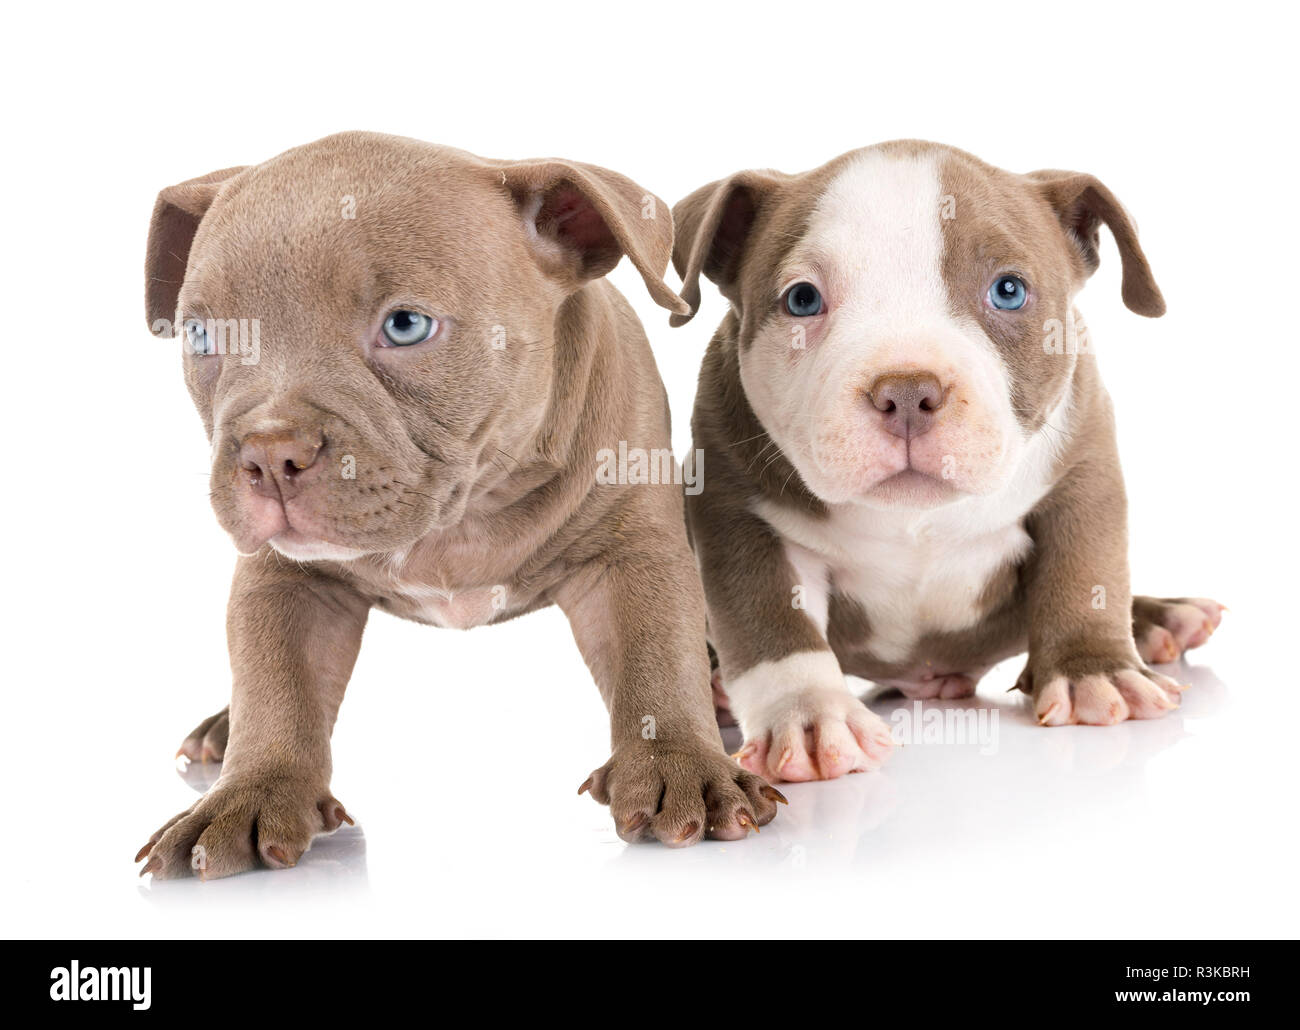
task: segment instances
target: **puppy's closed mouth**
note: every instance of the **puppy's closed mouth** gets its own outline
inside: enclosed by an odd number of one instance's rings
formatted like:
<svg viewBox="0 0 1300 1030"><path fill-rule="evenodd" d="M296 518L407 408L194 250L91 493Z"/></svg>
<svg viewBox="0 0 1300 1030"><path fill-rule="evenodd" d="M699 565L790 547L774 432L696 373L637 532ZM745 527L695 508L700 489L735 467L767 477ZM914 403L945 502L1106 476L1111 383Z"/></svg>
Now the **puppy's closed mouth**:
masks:
<svg viewBox="0 0 1300 1030"><path fill-rule="evenodd" d="M328 542L321 533L310 526L308 520L299 518L297 526L290 518L284 504L280 500L265 498L244 513L235 525L227 527L241 556L254 554L269 542L278 551L290 557L299 558L299 552L324 548L350 550Z"/></svg>
<svg viewBox="0 0 1300 1030"><path fill-rule="evenodd" d="M909 464L906 468L887 476L867 491L866 496L875 501L882 501L891 507L930 508L953 501L960 492L943 478L923 471Z"/></svg>
<svg viewBox="0 0 1300 1030"><path fill-rule="evenodd" d="M455 519L457 498L465 493L449 475L444 479L410 455L384 455L380 444L355 434L348 438L327 422L324 427L294 408L261 411L257 431L250 433L234 424L221 435L243 440L239 448L224 447L217 456L212 471L214 511L242 555L253 554L269 543L276 551L296 560L348 560L400 547Z"/></svg>
<svg viewBox="0 0 1300 1030"><path fill-rule="evenodd" d="M364 549L335 542L329 530L314 517L310 508L271 497L252 498L228 528L238 552L243 555L254 554L268 543L279 553L296 560L349 560L370 553Z"/></svg>

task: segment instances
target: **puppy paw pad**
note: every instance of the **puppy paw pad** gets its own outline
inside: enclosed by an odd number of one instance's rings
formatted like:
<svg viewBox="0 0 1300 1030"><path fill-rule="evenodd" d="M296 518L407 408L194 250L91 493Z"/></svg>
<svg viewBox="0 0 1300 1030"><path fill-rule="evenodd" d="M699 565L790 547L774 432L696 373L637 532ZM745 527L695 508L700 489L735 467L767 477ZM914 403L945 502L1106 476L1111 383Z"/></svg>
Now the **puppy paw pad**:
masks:
<svg viewBox="0 0 1300 1030"><path fill-rule="evenodd" d="M747 743L736 756L744 769L777 781L798 782L837 778L846 774L876 770L887 758L895 745L887 725L856 698L844 691L811 690L788 696L743 722Z"/></svg>
<svg viewBox="0 0 1300 1030"><path fill-rule="evenodd" d="M1183 686L1160 674L1134 667L1122 667L1114 671L1071 677L1060 676L1046 677L1042 688L1035 693L1034 714L1041 726L1054 726L1076 724L1109 726L1132 719L1158 718L1177 708Z"/></svg>

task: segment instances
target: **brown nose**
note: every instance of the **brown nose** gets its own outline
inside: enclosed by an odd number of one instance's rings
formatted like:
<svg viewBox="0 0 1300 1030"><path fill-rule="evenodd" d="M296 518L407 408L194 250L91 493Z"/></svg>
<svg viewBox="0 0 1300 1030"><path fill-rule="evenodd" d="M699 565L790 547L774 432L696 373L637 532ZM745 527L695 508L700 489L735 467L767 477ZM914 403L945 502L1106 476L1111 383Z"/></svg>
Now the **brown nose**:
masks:
<svg viewBox="0 0 1300 1030"><path fill-rule="evenodd" d="M306 472L314 467L324 446L324 435L318 430L295 429L269 433L256 433L245 437L241 445L239 456L241 467L248 473L250 487L256 492L265 496L287 499L297 493L305 484Z"/></svg>
<svg viewBox="0 0 1300 1030"><path fill-rule="evenodd" d="M867 390L867 396L873 407L883 415L884 425L888 432L903 439L909 439L922 435L931 429L937 413L945 403L945 393L937 377L928 372L891 372L878 377Z"/></svg>

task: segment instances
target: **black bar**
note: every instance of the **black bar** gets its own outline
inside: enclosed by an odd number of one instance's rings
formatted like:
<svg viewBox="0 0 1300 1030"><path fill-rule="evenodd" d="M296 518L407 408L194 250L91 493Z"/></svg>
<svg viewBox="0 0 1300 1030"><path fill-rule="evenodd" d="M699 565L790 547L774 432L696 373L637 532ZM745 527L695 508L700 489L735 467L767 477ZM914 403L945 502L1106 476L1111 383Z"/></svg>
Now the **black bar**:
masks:
<svg viewBox="0 0 1300 1030"><path fill-rule="evenodd" d="M604 1000L618 1001L605 1018L617 1019L642 998L648 1011L672 999L671 1010L679 1013L697 999L715 1007L730 982L733 1003L750 1019L808 1008L812 1018L824 1003L857 1011L865 1025L879 1008L872 996L888 1000L893 1020L909 1010L932 1016L1071 1018L1086 1016L1238 1019L1268 1013L1294 1014L1297 978L1288 958L1295 948L1284 942L906 942L866 940L775 951L765 941L633 942L597 949L575 941L571 957L560 954L566 945L526 943L516 958L485 958L477 945L348 941L258 941L22 942L12 947L2 975L7 1012L80 1019L182 1017L203 1020L220 1011L262 1019L278 1011L295 1015L345 996L380 1013L415 1003L428 1014L463 996L495 1019L510 1011L554 1016L557 990L584 1023L601 1018ZM85 995L117 992L118 1000L88 1000ZM67 997L75 961L78 975L73 999Z"/></svg>

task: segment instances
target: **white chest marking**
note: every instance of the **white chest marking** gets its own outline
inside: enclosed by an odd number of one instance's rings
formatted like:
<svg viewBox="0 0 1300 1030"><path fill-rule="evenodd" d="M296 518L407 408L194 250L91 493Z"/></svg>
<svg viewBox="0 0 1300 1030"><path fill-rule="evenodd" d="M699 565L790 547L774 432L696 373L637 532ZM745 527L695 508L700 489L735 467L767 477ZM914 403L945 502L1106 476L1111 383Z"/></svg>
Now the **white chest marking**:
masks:
<svg viewBox="0 0 1300 1030"><path fill-rule="evenodd" d="M971 496L929 511L878 510L855 504L830 505L830 515L822 520L792 507L761 499L753 509L784 537L791 562L801 580L822 583L862 604L870 625L869 650L884 662L904 662L926 633L969 629L983 616L980 600L990 579L1005 566L1022 560L1033 544L1020 521L1050 489L1058 446L1067 434L1068 394L1056 407L1043 430L1031 437L1017 470L1002 489L987 496ZM825 631L825 607L810 605L810 614Z"/></svg>
<svg viewBox="0 0 1300 1030"><path fill-rule="evenodd" d="M507 607L507 592L504 586L477 588L449 592L428 586L404 584L396 591L404 599L421 607L420 615L436 625L447 628L468 629L487 623Z"/></svg>
<svg viewBox="0 0 1300 1030"><path fill-rule="evenodd" d="M834 508L829 520L816 520L798 512L760 503L758 512L804 552L820 556L830 588L860 603L869 619L871 633L868 645L874 656L887 663L907 660L916 642L927 633L962 630L973 626L981 616L980 598L990 578L1008 563L1023 559L1032 541L1017 522L990 529L968 527L953 504L938 513L900 513L862 509Z"/></svg>

